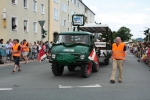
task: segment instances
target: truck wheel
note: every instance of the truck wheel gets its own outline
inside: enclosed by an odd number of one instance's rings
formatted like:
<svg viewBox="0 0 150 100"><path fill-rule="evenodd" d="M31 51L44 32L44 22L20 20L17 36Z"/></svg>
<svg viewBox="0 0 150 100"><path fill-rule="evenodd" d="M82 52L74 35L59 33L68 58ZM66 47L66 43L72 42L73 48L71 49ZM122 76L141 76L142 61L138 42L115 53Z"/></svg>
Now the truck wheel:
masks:
<svg viewBox="0 0 150 100"><path fill-rule="evenodd" d="M68 70L70 71L74 71L76 67L74 66L68 66Z"/></svg>
<svg viewBox="0 0 150 100"><path fill-rule="evenodd" d="M98 72L100 66L99 63L97 64L94 62L92 62L92 71L94 72Z"/></svg>
<svg viewBox="0 0 150 100"><path fill-rule="evenodd" d="M86 65L81 66L81 73L82 77L87 78L91 75L92 69L92 65L93 64L89 63Z"/></svg>
<svg viewBox="0 0 150 100"><path fill-rule="evenodd" d="M62 75L64 70L64 66L59 66L59 64L52 64L52 71L55 76L61 76Z"/></svg>
<svg viewBox="0 0 150 100"><path fill-rule="evenodd" d="M109 60L111 59L107 58L105 60L105 65L109 65Z"/></svg>

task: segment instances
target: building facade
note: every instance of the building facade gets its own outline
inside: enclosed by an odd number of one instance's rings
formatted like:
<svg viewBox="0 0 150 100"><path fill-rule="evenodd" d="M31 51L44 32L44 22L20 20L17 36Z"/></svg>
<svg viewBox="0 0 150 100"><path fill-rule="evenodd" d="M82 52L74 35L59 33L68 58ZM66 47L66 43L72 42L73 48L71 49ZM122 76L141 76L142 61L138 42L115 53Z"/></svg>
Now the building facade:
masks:
<svg viewBox="0 0 150 100"><path fill-rule="evenodd" d="M0 7L1 16L0 25L0 38L3 38L5 42L6 41L9 39L19 39L20 41L24 39L32 43L38 41L36 40L41 40L41 28L38 22L40 20L44 20L46 21L44 25L44 29L48 31L48 0L1 0ZM48 40L48 36L43 40Z"/></svg>
<svg viewBox="0 0 150 100"><path fill-rule="evenodd" d="M84 14L86 18L85 22L86 24L90 23L94 23L95 21L95 14L81 1L83 0L51 0L50 4L51 2L50 12L52 12L52 15L50 19L51 19L50 22L50 30L51 30L49 34L50 34L50 39L51 41L55 39L57 34L61 32L69 31L73 31L72 20L72 15L75 14Z"/></svg>

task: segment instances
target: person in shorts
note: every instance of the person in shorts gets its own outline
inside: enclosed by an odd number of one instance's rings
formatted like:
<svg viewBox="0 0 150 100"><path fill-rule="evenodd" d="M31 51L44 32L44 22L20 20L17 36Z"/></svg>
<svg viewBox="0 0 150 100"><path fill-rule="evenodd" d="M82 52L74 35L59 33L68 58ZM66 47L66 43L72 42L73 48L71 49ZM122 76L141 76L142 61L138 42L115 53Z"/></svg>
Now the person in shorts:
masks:
<svg viewBox="0 0 150 100"><path fill-rule="evenodd" d="M25 62L27 65L28 61L28 57L27 57L29 53L29 44L24 38L23 43L22 50L23 50L22 54L24 59L26 62Z"/></svg>
<svg viewBox="0 0 150 100"><path fill-rule="evenodd" d="M13 55L15 65L14 66L13 73L17 72L16 71L17 66L18 67L18 71L21 71L20 60L21 52L21 48L19 42L18 38L17 40L16 38L14 41L14 44L11 51L12 53L12 57Z"/></svg>

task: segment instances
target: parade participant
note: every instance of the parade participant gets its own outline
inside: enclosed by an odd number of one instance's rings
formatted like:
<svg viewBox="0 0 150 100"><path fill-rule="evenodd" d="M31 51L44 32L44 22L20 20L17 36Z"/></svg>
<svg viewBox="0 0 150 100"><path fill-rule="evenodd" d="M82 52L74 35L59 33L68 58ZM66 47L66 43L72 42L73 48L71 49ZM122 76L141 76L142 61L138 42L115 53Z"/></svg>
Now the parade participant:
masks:
<svg viewBox="0 0 150 100"><path fill-rule="evenodd" d="M21 67L19 62L20 62L21 48L19 42L18 38L17 40L16 38L14 41L14 44L11 51L14 59L14 64L15 62L13 73L17 72L16 71L17 66L18 67L18 71L21 71Z"/></svg>
<svg viewBox="0 0 150 100"><path fill-rule="evenodd" d="M23 58L24 58L26 62L25 62L27 65L28 61L28 57L27 57L29 53L29 44L24 38L23 43L23 47L22 45L23 51L22 55L23 53Z"/></svg>
<svg viewBox="0 0 150 100"><path fill-rule="evenodd" d="M116 37L116 44L115 42L112 46L112 57L111 58L113 62L113 66L112 73L110 80L111 83L115 83L116 72L117 66L119 70L119 76L118 79L119 77L118 82L121 83L122 83L122 78L123 64L124 60L125 61L127 53L126 52L126 45L123 43L122 42L120 37Z"/></svg>

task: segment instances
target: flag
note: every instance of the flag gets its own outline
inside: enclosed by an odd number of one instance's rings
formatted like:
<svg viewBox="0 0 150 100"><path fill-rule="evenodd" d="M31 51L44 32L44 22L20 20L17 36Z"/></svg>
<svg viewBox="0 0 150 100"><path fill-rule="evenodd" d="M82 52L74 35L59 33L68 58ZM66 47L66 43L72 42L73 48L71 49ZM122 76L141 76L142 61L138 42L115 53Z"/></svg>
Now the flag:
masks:
<svg viewBox="0 0 150 100"><path fill-rule="evenodd" d="M42 48L39 52L38 57L39 62L40 61L44 58L46 58L46 55L43 49Z"/></svg>
<svg viewBox="0 0 150 100"><path fill-rule="evenodd" d="M94 48L90 54L88 58L98 64L99 62L97 54L96 56L95 48Z"/></svg>

